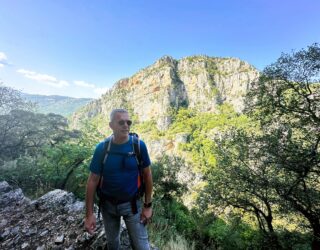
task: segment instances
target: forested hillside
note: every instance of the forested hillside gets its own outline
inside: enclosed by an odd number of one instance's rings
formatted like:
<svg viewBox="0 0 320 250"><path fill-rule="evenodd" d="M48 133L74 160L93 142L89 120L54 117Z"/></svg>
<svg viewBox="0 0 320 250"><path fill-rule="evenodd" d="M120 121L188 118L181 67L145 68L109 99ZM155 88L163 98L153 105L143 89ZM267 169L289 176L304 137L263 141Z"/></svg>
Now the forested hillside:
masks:
<svg viewBox="0 0 320 250"><path fill-rule="evenodd" d="M65 117L57 115L34 114L26 105L19 105L23 101L19 92L1 86L0 93L9 93L10 98L1 99L0 136L0 179L21 187L27 195L36 197L51 189L58 188L74 192L78 197L83 198L89 163L96 144L108 134L108 115L113 108L124 107L131 112L133 123L131 130L137 132L147 144L152 156L152 167L154 179L154 217L150 229L151 241L162 249L320 249L320 159L319 155L320 129L320 45L314 44L301 51L281 55L278 60L260 72L247 63L238 59L197 56L177 60L166 56L129 78L120 80L102 98L90 103L72 116L71 127Z"/></svg>
<svg viewBox="0 0 320 250"><path fill-rule="evenodd" d="M89 103L94 99L86 98L74 98L70 97L53 95L49 96L39 95L35 95L23 93L21 93L21 96L28 101L35 103L35 111L41 113L47 114L49 113L53 113L65 116L65 117L69 116L80 108Z"/></svg>

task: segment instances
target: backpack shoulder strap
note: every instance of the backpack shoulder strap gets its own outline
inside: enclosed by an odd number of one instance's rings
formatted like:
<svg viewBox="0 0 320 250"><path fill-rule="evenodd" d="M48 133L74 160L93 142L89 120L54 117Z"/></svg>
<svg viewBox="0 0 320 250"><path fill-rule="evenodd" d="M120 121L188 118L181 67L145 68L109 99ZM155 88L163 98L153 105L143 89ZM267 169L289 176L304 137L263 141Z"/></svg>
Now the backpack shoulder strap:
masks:
<svg viewBox="0 0 320 250"><path fill-rule="evenodd" d="M143 161L141 151L141 142L138 135L137 134L133 134L131 135L132 139L133 149L135 157L137 162L138 168L138 174L139 172L138 179L138 183L137 181L138 189L138 194L141 198L144 195L145 191L145 184L143 175L143 171L142 167L143 165Z"/></svg>
<svg viewBox="0 0 320 250"><path fill-rule="evenodd" d="M135 133L131 135L132 139L133 149L134 154L135 154L139 169L142 165L142 158L140 146L140 139L137 135L137 133L136 135Z"/></svg>
<svg viewBox="0 0 320 250"><path fill-rule="evenodd" d="M109 153L110 149L112 143L113 135L111 135L105 139L103 145L103 155L100 168L100 174L98 184L96 190L98 198L98 218L100 221L100 213L102 201L101 194L102 196L102 193L101 188L102 190L103 175L104 165L108 156L108 151Z"/></svg>
<svg viewBox="0 0 320 250"><path fill-rule="evenodd" d="M111 136L107 137L104 142L103 149L103 156L101 164L101 167L100 176L102 176L103 170L103 168L108 156L108 152L109 152L111 147L113 136L112 134Z"/></svg>

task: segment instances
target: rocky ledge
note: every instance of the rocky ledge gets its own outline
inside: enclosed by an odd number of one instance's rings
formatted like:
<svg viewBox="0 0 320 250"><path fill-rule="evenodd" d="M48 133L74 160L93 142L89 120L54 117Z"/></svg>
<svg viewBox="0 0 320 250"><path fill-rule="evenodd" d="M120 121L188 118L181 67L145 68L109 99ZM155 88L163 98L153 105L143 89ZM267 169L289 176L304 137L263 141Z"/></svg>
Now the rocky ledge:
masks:
<svg viewBox="0 0 320 250"><path fill-rule="evenodd" d="M35 249L39 250L50 249L104 249L105 241L104 230L102 225L102 221L98 221L96 233L92 236L87 233L84 229L84 202L78 201L73 194L62 190L54 190L48 193L36 200L31 200L25 197L21 189L15 189L5 181L0 183L0 249ZM121 249L131 249L127 231L123 222L122 224L121 233Z"/></svg>

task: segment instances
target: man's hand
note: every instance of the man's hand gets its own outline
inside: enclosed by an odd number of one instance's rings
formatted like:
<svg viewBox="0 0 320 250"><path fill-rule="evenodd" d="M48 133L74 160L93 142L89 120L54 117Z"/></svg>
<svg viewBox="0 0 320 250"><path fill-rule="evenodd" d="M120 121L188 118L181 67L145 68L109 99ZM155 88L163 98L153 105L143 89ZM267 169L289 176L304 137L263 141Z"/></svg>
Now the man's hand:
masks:
<svg viewBox="0 0 320 250"><path fill-rule="evenodd" d="M94 214L91 215L85 218L85 228L88 232L89 234L93 235L96 227L96 219Z"/></svg>
<svg viewBox="0 0 320 250"><path fill-rule="evenodd" d="M151 222L152 214L152 210L151 206L150 208L147 208L143 207L142 210L140 218L140 222L144 224L145 225Z"/></svg>
<svg viewBox="0 0 320 250"><path fill-rule="evenodd" d="M89 177L88 178L86 190L86 196L85 200L86 208L85 225L85 229L91 234L93 234L96 227L96 219L94 213L93 204L94 196L96 189L96 188L99 182L100 176L93 173L90 173Z"/></svg>

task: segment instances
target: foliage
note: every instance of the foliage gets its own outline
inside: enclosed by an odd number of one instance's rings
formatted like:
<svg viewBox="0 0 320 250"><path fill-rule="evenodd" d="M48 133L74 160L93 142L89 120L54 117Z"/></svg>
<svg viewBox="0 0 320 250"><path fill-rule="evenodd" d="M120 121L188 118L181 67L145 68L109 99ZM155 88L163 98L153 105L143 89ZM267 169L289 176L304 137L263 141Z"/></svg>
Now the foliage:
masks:
<svg viewBox="0 0 320 250"><path fill-rule="evenodd" d="M87 175L88 171L81 173L75 173L77 169L83 167L87 168L89 162L88 161L91 157L92 153L92 149L88 147L80 146L74 143L62 143L50 148L45 148L43 152L43 156L41 160L39 160L39 164L43 170L43 179L47 180L51 184L53 188L58 188L64 190L66 189L75 192L79 186L83 186L86 180ZM78 179L76 183L74 179ZM72 182L70 180L73 178Z"/></svg>
<svg viewBox="0 0 320 250"><path fill-rule="evenodd" d="M79 136L79 131L69 131L67 120L63 117L59 115L51 114L46 115L33 113L29 111L19 110L11 110L8 114L0 115L0 141L2 142L0 145L0 160L13 160L25 154L30 155L36 155L43 145L53 145L71 138L75 138Z"/></svg>
<svg viewBox="0 0 320 250"><path fill-rule="evenodd" d="M195 244L193 243L188 242L186 239L179 235L173 235L175 236L171 236L170 240L161 248L164 250L194 250L195 248Z"/></svg>
<svg viewBox="0 0 320 250"><path fill-rule="evenodd" d="M1 170L0 179L8 181L9 183L22 188L27 195L35 198L53 189L57 188L74 192L78 196L83 198L84 187L88 173L88 161L91 157L92 153L92 149L78 145L74 143L60 143L54 146L50 146L42 147L36 156L24 155L10 162L6 162L3 166L0 167Z"/></svg>
<svg viewBox="0 0 320 250"><path fill-rule="evenodd" d="M154 182L154 194L158 199L163 200L162 199L170 201L174 198L180 198L184 192L185 193L187 189L186 185L179 181L177 175L180 169L184 162L181 158L164 156L163 158L156 162L152 166L152 170Z"/></svg>
<svg viewBox="0 0 320 250"><path fill-rule="evenodd" d="M185 240L187 240L197 249L210 249L214 248L229 249L245 249L248 247L258 246L260 238L259 233L248 225L240 221L239 217L230 219L230 223L226 223L221 219L214 217L209 213L204 213L203 209L195 210L190 210L182 204L180 196L185 192L186 187L180 184L177 175L183 163L177 158L171 158L165 157L152 165L154 182L154 215L153 222L150 226L150 234L153 242L162 249L179 245L183 249ZM177 235L176 239L172 239L172 235Z"/></svg>
<svg viewBox="0 0 320 250"><path fill-rule="evenodd" d="M104 139L105 139L106 135L100 132L98 128L98 124L86 120L82 122L81 129L81 136L79 139L79 144L85 146L91 147L95 147L96 144ZM112 133L107 133L110 134Z"/></svg>
<svg viewBox="0 0 320 250"><path fill-rule="evenodd" d="M310 248L310 243L312 240L312 236L309 234L305 234L297 232L290 232L286 230L279 232L279 238L282 245L283 249L287 249L304 250L309 250Z"/></svg>
<svg viewBox="0 0 320 250"><path fill-rule="evenodd" d="M36 157L25 156L21 156L21 157L13 161L9 161L4 163L0 168L0 181L4 180L14 186L22 188L22 189L27 196L36 197L51 189L45 180L41 178L42 176L39 170Z"/></svg>
<svg viewBox="0 0 320 250"><path fill-rule="evenodd" d="M89 120L85 120L82 125L82 129L84 125L85 126L88 126L93 128L94 130L90 132L96 133L98 132L105 137L106 137L112 133L111 129L109 128L109 124L108 117L106 117L102 114L99 114ZM85 128L84 128L85 130L87 129Z"/></svg>
<svg viewBox="0 0 320 250"><path fill-rule="evenodd" d="M33 197L48 191L54 188L69 189L75 192L78 184L83 183L84 176L86 172L80 173L76 170L87 164L87 158L91 155L92 147L90 141L86 143L81 143L81 133L75 130L69 131L68 124L66 118L52 113L47 115L34 113L28 110L29 108L28 104L21 97L21 93L6 87L0 87L0 94L6 94L9 96L2 96L0 101L2 110L7 111L0 114L0 164L1 170L0 179L3 179L22 188L27 194L31 194ZM18 110L12 108L21 106L27 110ZM74 185L68 185L72 183L72 179L80 180Z"/></svg>
<svg viewBox="0 0 320 250"><path fill-rule="evenodd" d="M314 234L313 247L320 247L320 158L319 154L320 130L320 89L319 85L320 79L320 48L319 44L313 44L306 49L290 54L283 54L276 62L265 69L259 82L254 86L249 96L255 96L255 99L248 99L248 113L260 121L263 134L261 138L262 143L259 149L269 161L265 163L274 169L275 174L272 179L272 184L279 197L278 203L283 211L290 210L302 214L309 222Z"/></svg>
<svg viewBox="0 0 320 250"><path fill-rule="evenodd" d="M305 50L290 54L283 54L278 61L265 69L258 82L253 84L247 98L247 115L253 120L259 121L258 126L254 130L243 127L233 128L220 138L216 138L217 144L216 150L217 168L208 169L206 176L208 180L207 192L203 196L204 200L214 206L232 206L254 214L262 231L267 233L270 248L281 248L279 233L275 232L273 224L273 216L290 211L302 215L308 220L313 232L313 248L320 247L320 210L319 159L320 124L319 111L320 90L319 86L320 58L320 48L316 43ZM274 245L270 244L270 238Z"/></svg>
<svg viewBox="0 0 320 250"><path fill-rule="evenodd" d="M3 115L8 113L12 110L16 109L25 110L29 110L29 111L33 110L34 106L34 104L23 99L23 98L20 91L5 86L0 81L0 115Z"/></svg>
<svg viewBox="0 0 320 250"><path fill-rule="evenodd" d="M203 171L206 169L214 168L216 164L216 158L215 154L212 150L215 146L214 138L219 136L231 126L242 127L254 126L249 125L249 121L246 116L237 114L230 105L221 105L219 114L209 113L200 113L193 109L180 109L174 118L174 122L167 133L167 137L172 137L178 134L183 134L187 135L187 142L180 145L181 149L189 153L196 169Z"/></svg>
<svg viewBox="0 0 320 250"><path fill-rule="evenodd" d="M258 231L254 230L251 226L243 222L239 216L232 215L229 219L225 221L220 218L213 218L207 215L202 220L204 221L201 223L208 223L207 226L203 227L204 233L210 237L214 241L213 245L217 248L228 249L248 249L252 248L254 249L258 248L261 240L261 236Z"/></svg>
<svg viewBox="0 0 320 250"><path fill-rule="evenodd" d="M228 137L226 136L219 143L215 150L217 157L217 168L207 170L206 178L208 183L201 196L202 203L206 205L211 204L216 210L222 207L226 207L230 206L251 214L256 217L260 230L264 233L269 235L270 239L269 246L272 248L279 248L279 243L276 236L273 224L274 212L274 206L276 195L268 178L274 174L272 169L264 165L260 157L255 150L259 142L255 143L251 140L252 138L239 129L232 131L228 131Z"/></svg>
<svg viewBox="0 0 320 250"><path fill-rule="evenodd" d="M153 221L150 225L150 235L153 242L162 249L177 249L178 245L182 249L186 249L186 239L193 239L197 227L196 218L181 202L181 197L183 193L185 193L187 188L185 184L181 183L178 178L178 174L184 163L181 158L164 156L161 160L152 164L152 168L154 184L153 210L154 214Z"/></svg>
<svg viewBox="0 0 320 250"><path fill-rule="evenodd" d="M156 125L156 122L153 120L149 120L151 121L147 121L139 123L134 123L132 129L131 127L131 131L133 131L139 134L140 135L147 135L150 139L155 140L157 140L161 138L162 135L163 137L163 132L159 131L159 130Z"/></svg>

